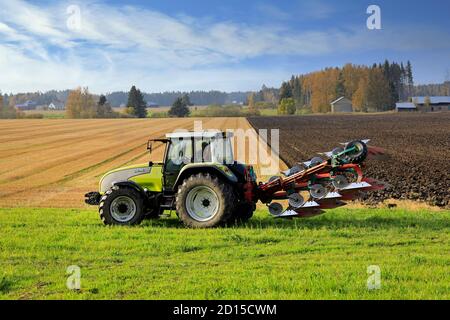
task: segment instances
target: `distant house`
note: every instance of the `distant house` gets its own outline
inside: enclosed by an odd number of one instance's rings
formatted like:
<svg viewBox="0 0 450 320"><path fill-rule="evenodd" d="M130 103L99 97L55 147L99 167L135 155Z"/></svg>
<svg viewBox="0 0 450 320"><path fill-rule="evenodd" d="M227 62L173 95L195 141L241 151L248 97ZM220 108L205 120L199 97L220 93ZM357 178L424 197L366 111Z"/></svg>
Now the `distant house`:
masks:
<svg viewBox="0 0 450 320"><path fill-rule="evenodd" d="M26 103L16 105L15 107L16 109L21 111L28 110L35 110L37 106L37 103L33 101L29 100L25 102Z"/></svg>
<svg viewBox="0 0 450 320"><path fill-rule="evenodd" d="M432 96L428 97L413 97L411 98L412 102L416 105L418 111L427 112L446 111L450 111L450 96Z"/></svg>
<svg viewBox="0 0 450 320"><path fill-rule="evenodd" d="M48 110L65 110L65 105L61 102L51 102L48 106Z"/></svg>
<svg viewBox="0 0 450 320"><path fill-rule="evenodd" d="M340 98L332 102L331 103L331 112L334 113L348 113L353 112L353 108L352 103L350 100L345 97L340 97Z"/></svg>
<svg viewBox="0 0 450 320"><path fill-rule="evenodd" d="M415 104L414 103L404 102L402 103L396 103L396 111L399 112L413 112L417 111L417 108Z"/></svg>

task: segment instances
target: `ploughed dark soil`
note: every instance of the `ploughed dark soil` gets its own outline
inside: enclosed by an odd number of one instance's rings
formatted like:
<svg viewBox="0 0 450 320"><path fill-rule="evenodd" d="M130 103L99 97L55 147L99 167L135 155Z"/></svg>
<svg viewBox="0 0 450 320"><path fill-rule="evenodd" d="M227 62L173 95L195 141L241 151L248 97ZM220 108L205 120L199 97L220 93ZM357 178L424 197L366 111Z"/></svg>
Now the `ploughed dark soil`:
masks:
<svg viewBox="0 0 450 320"><path fill-rule="evenodd" d="M360 115L291 116L281 117L252 117L248 119L255 129L280 129L280 156L290 167L298 162L307 160L321 152L330 151L340 143L358 139L371 139L370 145L384 148L386 156L382 159L368 159L365 175L385 182L390 185L383 191L371 192L362 196L364 200L370 203L376 203L389 198L399 199L420 200L425 201L430 204L442 207L450 207L450 112L445 113Z"/></svg>

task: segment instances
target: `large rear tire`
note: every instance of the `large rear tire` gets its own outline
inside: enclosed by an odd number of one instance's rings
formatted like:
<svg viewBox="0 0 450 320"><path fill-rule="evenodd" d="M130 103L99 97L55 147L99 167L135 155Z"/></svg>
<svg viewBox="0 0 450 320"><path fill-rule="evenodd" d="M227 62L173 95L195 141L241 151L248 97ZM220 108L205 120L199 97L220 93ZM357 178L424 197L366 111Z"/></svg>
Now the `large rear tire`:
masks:
<svg viewBox="0 0 450 320"><path fill-rule="evenodd" d="M176 198L176 207L177 213L180 219L187 227L196 228L210 228L224 225L229 219L235 208L236 198L230 185L209 174L195 174L184 180L178 190Z"/></svg>
<svg viewBox="0 0 450 320"><path fill-rule="evenodd" d="M144 200L141 195L135 190L131 188L125 188L116 186L106 192L101 198L99 206L99 214L101 219L105 225L136 225L141 223L145 216L144 204Z"/></svg>

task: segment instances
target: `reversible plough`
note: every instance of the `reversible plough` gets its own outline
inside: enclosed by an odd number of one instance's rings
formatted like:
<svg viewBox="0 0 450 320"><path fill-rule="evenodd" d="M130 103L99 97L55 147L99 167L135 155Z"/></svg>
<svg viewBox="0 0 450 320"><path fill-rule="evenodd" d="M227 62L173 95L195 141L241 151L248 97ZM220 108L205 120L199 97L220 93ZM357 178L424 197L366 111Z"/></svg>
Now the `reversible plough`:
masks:
<svg viewBox="0 0 450 320"><path fill-rule="evenodd" d="M383 149L376 147L370 147L366 144L371 140L362 140L342 144L343 146L322 154L324 157L314 157L309 161L298 164L283 173L284 177L272 177L268 182L257 185L255 190L249 183L245 194L248 199L255 197L268 206L270 212L273 216L282 218L299 216L300 217L309 217L323 213L323 209L330 209L344 206L346 201L352 200L358 197L360 191L379 190L385 188L383 183L363 176L364 161L369 157L383 154ZM274 200L288 200L288 206L285 210L282 205Z"/></svg>

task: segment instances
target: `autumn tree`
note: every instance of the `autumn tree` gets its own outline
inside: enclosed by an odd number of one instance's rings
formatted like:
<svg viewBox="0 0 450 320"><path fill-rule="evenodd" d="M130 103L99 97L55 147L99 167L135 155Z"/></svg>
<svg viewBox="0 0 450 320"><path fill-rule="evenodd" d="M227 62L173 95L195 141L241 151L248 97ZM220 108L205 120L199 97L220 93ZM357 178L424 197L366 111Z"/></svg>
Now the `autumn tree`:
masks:
<svg viewBox="0 0 450 320"><path fill-rule="evenodd" d="M80 88L80 87L76 89L69 92L66 102L66 111L65 113L67 118L97 118L97 104L92 94L90 94L88 88Z"/></svg>
<svg viewBox="0 0 450 320"><path fill-rule="evenodd" d="M330 103L335 100L336 88L336 84L338 80L339 74L339 68L327 68L327 69L317 72L310 74L311 82L311 107L313 112L318 113L323 113L330 112L331 108Z"/></svg>
<svg viewBox="0 0 450 320"><path fill-rule="evenodd" d="M249 115L258 115L259 113L259 112L256 101L256 94L254 93L250 93L248 97L248 111Z"/></svg>
<svg viewBox="0 0 450 320"><path fill-rule="evenodd" d="M367 112L368 106L367 100L367 96L368 80L367 76L364 76L360 78L357 89L354 93L352 98L352 102L353 108L354 111Z"/></svg>
<svg viewBox="0 0 450 320"><path fill-rule="evenodd" d="M80 118L81 108L82 103L81 98L81 88L77 88L77 89L70 91L67 98L65 108L65 116L68 118Z"/></svg>
<svg viewBox="0 0 450 320"><path fill-rule="evenodd" d="M311 109L313 113L324 113L330 111L330 102L340 97L344 96L352 101L355 111L385 111L394 107L395 103L408 97L408 87L414 89L412 80L412 67L410 61L407 65L386 61L383 63L375 63L370 67L359 65L347 64L340 68L329 68L303 75L296 76L292 76L288 82L283 82L279 91L279 101L285 98L294 98L298 107ZM423 89L428 92L428 87Z"/></svg>

